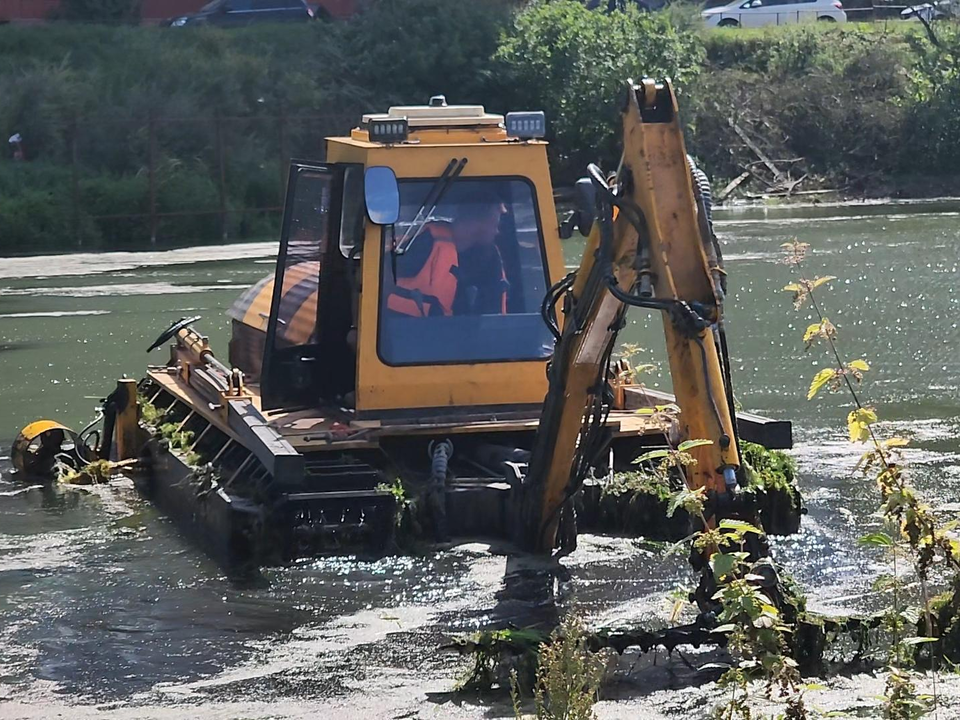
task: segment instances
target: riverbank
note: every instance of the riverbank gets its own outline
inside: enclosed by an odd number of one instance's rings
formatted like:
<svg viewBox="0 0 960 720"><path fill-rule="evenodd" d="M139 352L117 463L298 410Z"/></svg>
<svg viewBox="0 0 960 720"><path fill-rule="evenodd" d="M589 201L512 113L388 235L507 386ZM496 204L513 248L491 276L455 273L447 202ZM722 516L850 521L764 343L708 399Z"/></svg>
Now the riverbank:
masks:
<svg viewBox="0 0 960 720"><path fill-rule="evenodd" d="M670 76L677 86L688 147L720 189L747 170L754 176L740 191L751 194L837 190L841 197L923 197L960 194L960 105L960 73L955 66L960 35L949 22L936 26L942 48L933 46L918 24L899 21L704 31L692 10L681 6L650 14L590 12L573 0L519 4L502 0L452 4L443 0L395 0L378 4L349 22L218 30L213 28L162 29L59 24L45 27L0 27L0 131L22 134L26 163L0 159L0 252L82 249L142 249L151 243L218 242L268 236L277 228L287 157L321 157L323 135L346 132L363 113L402 103L420 103L442 91L451 103L483 103L492 111L539 108L547 112L555 184L570 184L591 161L613 168L618 156L618 96L625 77Z"/></svg>

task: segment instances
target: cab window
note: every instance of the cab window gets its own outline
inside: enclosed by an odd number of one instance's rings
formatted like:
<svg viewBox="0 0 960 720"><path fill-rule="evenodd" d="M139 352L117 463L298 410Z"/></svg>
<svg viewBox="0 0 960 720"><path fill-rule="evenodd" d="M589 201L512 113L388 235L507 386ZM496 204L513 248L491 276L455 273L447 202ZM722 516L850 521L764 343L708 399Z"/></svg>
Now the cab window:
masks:
<svg viewBox="0 0 960 720"><path fill-rule="evenodd" d="M433 208L427 206L435 180L400 180L400 216L397 224L383 233L383 256L378 347L381 359L390 365L536 360L550 357L554 343L539 311L548 286L539 216L533 187L527 180L511 178L456 179Z"/></svg>

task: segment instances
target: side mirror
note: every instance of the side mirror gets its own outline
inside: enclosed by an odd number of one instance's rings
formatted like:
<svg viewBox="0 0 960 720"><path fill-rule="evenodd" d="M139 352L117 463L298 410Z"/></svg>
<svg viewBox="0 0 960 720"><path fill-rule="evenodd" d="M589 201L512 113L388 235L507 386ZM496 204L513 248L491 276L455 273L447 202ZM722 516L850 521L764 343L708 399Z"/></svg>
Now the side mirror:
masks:
<svg viewBox="0 0 960 720"><path fill-rule="evenodd" d="M596 190L591 179L587 178L582 178L576 181L575 186L577 210L576 211L576 223L580 232L584 235L589 235L595 220L596 206Z"/></svg>
<svg viewBox="0 0 960 720"><path fill-rule="evenodd" d="M379 225L392 225L397 222L399 215L399 190L396 175L391 168L383 166L374 166L366 169L364 177L364 195L367 213L372 223Z"/></svg>

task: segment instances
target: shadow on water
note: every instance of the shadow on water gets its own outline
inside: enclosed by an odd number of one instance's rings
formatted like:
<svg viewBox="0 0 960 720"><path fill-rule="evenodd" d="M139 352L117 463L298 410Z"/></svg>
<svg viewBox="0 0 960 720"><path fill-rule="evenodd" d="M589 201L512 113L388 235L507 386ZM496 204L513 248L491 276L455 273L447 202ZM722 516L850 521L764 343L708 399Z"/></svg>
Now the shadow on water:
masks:
<svg viewBox="0 0 960 720"><path fill-rule="evenodd" d="M44 343L23 341L14 343L6 342L0 343L0 353L8 353L18 351L32 350L43 347Z"/></svg>
<svg viewBox="0 0 960 720"><path fill-rule="evenodd" d="M472 613L460 614L459 619L472 618L479 621L484 629L534 628L548 633L559 625L563 616L570 611L584 612L586 605L578 600L582 596L588 603L595 602L587 588L609 575L602 562L596 563L590 560L575 562L569 568L561 559L540 557L519 553L509 546L494 546L490 552L505 556L506 564L501 586L494 594L495 604L490 609L477 609ZM659 647L645 653L637 648L629 648L618 656L610 649L608 672L604 685L603 698L609 700L629 700L646 698L666 690L693 690L717 679L722 672L721 666L730 661L726 651L716 646L705 646L697 649L676 649L671 652ZM437 707L455 706L463 710L479 710L485 718L513 716L511 691L502 685L494 690L454 689L426 693L427 700ZM661 618L648 615L650 629L662 628L665 624ZM436 621L442 626L453 623L453 617L438 616ZM685 560L676 558L682 574Z"/></svg>

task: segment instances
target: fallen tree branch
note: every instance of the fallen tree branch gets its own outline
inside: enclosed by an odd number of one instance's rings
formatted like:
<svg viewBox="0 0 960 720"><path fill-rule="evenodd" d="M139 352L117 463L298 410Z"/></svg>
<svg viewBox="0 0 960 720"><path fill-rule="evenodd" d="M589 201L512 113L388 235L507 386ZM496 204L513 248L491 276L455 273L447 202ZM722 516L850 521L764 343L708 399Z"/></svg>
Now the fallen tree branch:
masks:
<svg viewBox="0 0 960 720"><path fill-rule="evenodd" d="M762 163L774 176L778 182L782 184L790 180L759 147L736 122L732 117L728 117L727 120L729 125L745 144L759 159Z"/></svg>
<svg viewBox="0 0 960 720"><path fill-rule="evenodd" d="M717 196L716 201L718 204L722 204L730 195L742 185L748 182L753 176L752 172L746 171L740 175L725 186Z"/></svg>

